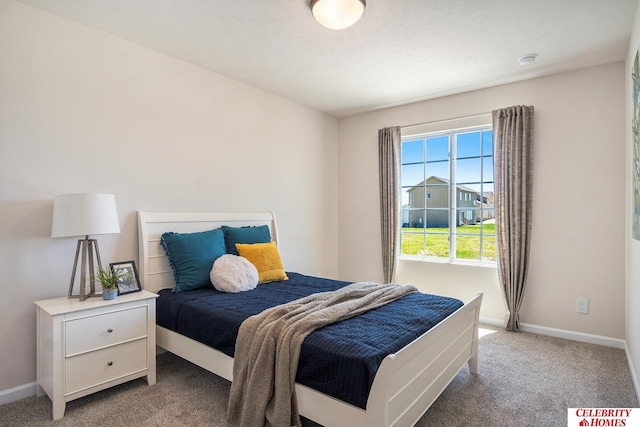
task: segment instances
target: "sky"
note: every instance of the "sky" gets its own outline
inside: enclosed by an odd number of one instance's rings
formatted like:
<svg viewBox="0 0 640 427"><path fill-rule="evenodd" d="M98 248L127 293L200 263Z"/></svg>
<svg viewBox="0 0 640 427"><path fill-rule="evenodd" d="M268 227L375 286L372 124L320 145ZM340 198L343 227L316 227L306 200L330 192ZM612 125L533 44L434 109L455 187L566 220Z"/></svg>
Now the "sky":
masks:
<svg viewBox="0 0 640 427"><path fill-rule="evenodd" d="M493 151L492 130L477 130L447 135L439 135L404 138L402 146L401 175L403 205L408 203L407 189L420 183L430 176L437 176L448 180L450 175L449 146L449 139L455 153L456 179L457 183L473 189L478 192L493 192ZM424 165L425 158L427 163L426 171ZM484 185L479 184L484 180Z"/></svg>

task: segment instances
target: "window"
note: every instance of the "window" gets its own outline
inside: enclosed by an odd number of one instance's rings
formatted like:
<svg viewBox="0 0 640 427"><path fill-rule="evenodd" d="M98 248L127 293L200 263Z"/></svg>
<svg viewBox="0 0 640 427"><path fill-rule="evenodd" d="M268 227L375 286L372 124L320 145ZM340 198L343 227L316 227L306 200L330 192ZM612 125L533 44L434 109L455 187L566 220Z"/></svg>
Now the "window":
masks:
<svg viewBox="0 0 640 427"><path fill-rule="evenodd" d="M401 256L483 262L493 263L496 259L496 246L493 174L493 133L490 125L486 125L408 135L403 134L401 156L401 209L402 215Z"/></svg>

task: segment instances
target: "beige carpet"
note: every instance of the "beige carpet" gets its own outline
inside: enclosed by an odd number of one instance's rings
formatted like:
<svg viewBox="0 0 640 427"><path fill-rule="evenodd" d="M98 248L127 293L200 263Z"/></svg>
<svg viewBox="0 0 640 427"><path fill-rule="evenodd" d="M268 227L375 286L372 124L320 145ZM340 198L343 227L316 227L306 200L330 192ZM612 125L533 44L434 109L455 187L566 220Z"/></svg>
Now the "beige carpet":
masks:
<svg viewBox="0 0 640 427"><path fill-rule="evenodd" d="M566 412L568 407L639 407L624 351L601 346L525 333L511 333L486 327L489 332L480 339L480 374L471 376L465 367L418 423L417 426L567 426ZM68 403L64 419L55 422L51 421L51 403L47 397L33 397L0 406L0 426L172 426L226 426L224 421L230 383L169 353L158 356L157 385L150 387L141 379ZM312 427L318 425L305 419L305 426Z"/></svg>

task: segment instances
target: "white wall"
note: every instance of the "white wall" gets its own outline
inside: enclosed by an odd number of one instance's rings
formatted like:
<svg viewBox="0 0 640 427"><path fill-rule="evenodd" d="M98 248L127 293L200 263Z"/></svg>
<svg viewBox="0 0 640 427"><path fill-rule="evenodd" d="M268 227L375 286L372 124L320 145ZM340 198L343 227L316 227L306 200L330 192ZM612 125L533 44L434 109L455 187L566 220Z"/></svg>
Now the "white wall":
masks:
<svg viewBox="0 0 640 427"><path fill-rule="evenodd" d="M103 263L136 259L137 250L135 210L188 210L199 211L274 210L278 219L285 266L288 270L338 277L337 220L337 120L316 111L98 31L71 22L10 0L1 0L0 5L0 277L2 296L0 300L0 391L36 381L35 300L66 295L75 249L75 239L50 239L52 200L56 194L79 192L108 192L116 195L122 230L120 235L98 236Z"/></svg>
<svg viewBox="0 0 640 427"><path fill-rule="evenodd" d="M625 229L626 273L626 337L627 351L637 394L640 396L640 309L640 247L640 241L632 239L631 221L633 209L633 187L632 183L634 154L633 149L632 125L633 103L632 93L633 85L631 78L631 73L636 54L640 48L640 7L637 7L633 30L628 53L625 64L626 89L625 94L626 118L625 125L626 147L626 176L625 205L626 225Z"/></svg>
<svg viewBox="0 0 640 427"><path fill-rule="evenodd" d="M496 87L368 113L340 120L340 161L339 214L340 276L345 279L382 279L379 219L377 156L377 129L387 126L422 123L486 113L498 108L521 104L535 106L534 191L533 233L528 284L520 318L523 323L620 339L624 338L624 281L625 197L624 68L622 63L609 65ZM481 316L503 320L505 311L495 269L400 260L395 280L402 283L414 283L423 290L469 300L476 292L485 292ZM589 315L576 314L576 297L590 298Z"/></svg>

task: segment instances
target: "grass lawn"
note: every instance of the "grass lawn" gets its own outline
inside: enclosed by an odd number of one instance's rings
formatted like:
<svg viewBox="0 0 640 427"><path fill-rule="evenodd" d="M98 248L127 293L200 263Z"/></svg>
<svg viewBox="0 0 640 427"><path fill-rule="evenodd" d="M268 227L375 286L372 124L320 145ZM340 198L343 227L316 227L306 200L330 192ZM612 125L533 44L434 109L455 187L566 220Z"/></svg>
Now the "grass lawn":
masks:
<svg viewBox="0 0 640 427"><path fill-rule="evenodd" d="M482 245L482 261L496 261L496 247L495 224L482 224L458 226L456 230L456 259L480 260L480 233L483 232ZM449 228L402 228L402 254L444 257L449 258Z"/></svg>

